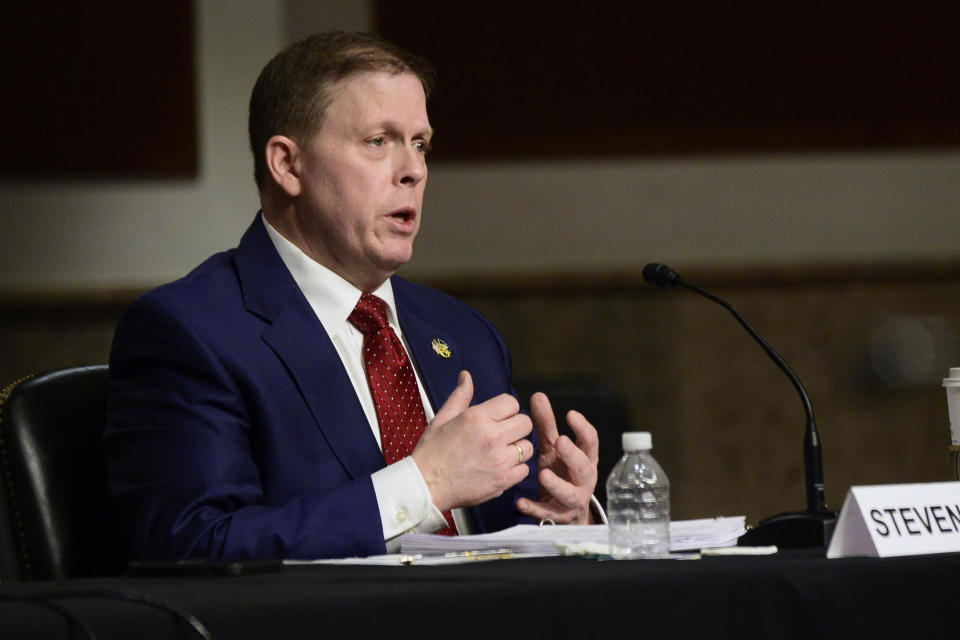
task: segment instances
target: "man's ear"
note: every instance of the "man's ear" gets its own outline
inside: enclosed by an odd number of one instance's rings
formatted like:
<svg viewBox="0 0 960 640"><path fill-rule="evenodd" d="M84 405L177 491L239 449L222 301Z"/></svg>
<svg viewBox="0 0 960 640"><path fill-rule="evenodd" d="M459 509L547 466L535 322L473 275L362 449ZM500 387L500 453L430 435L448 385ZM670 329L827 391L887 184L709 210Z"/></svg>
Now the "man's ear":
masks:
<svg viewBox="0 0 960 640"><path fill-rule="evenodd" d="M301 191L300 173L301 165L300 157L301 153L298 144L287 136L275 135L268 140L265 148L266 166L272 180L290 197L298 197Z"/></svg>

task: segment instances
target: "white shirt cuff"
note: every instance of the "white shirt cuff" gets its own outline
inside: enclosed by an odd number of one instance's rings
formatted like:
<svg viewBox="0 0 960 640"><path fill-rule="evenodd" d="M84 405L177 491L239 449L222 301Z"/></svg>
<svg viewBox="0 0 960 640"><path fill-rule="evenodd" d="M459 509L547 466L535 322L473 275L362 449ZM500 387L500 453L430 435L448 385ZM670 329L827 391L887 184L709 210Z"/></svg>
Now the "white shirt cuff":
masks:
<svg viewBox="0 0 960 640"><path fill-rule="evenodd" d="M446 525L442 512L433 505L428 488L417 466L412 457L407 457L372 474L372 481L380 512L384 536L390 552L390 540L404 533L432 533Z"/></svg>

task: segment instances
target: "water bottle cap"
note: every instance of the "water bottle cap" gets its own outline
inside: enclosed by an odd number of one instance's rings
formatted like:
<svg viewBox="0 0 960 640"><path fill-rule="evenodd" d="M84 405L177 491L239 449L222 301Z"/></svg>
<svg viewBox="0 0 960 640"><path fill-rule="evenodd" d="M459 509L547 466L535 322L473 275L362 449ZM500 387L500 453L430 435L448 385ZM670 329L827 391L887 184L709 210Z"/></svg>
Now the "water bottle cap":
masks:
<svg viewBox="0 0 960 640"><path fill-rule="evenodd" d="M648 450L652 449L652 438L650 432L624 432L622 435L622 447L624 451Z"/></svg>

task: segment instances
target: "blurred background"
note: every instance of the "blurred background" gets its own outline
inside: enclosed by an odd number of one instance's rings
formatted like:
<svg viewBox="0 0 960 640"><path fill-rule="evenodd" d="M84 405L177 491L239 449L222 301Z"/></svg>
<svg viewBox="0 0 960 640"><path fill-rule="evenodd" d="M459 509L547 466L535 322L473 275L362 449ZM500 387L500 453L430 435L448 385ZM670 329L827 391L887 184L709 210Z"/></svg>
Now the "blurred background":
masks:
<svg viewBox="0 0 960 640"><path fill-rule="evenodd" d="M234 247L259 208L245 129L248 95L261 68L280 48L309 33L328 29L375 30L432 60L439 75L429 114L437 132L417 254L402 274L454 293L487 313L508 339L519 388L577 389L585 410L594 407L603 436L602 483L617 453L622 430L650 430L656 456L672 480L674 518L745 514L750 521L803 506L801 442L804 424L802 406L790 384L724 310L688 292L663 293L644 284L639 273L647 262L667 262L687 280L728 299L788 361L810 391L823 442L827 501L838 510L850 485L951 480L948 419L941 379L960 362L960 51L960 10L955 2L793 3L622 3L242 0L170 0L163 2L34 3L13 9L3 27L2 161L0 177L0 383L61 366L107 362L114 323L123 307L140 292L183 275L215 251Z"/></svg>

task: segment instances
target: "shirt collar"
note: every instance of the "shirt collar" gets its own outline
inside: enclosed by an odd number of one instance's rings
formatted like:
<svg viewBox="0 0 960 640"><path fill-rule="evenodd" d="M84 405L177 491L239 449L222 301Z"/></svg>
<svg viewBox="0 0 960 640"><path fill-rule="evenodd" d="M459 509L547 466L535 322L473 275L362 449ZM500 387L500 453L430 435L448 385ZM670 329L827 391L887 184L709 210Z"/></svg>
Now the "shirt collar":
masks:
<svg viewBox="0 0 960 640"><path fill-rule="evenodd" d="M334 272L306 255L302 250L283 236L267 222L266 218L261 213L261 219L272 242L282 260L330 337L336 334L347 324L347 319L363 292ZM394 296L391 283L389 278L371 293L384 300L388 308L388 322L399 332Z"/></svg>

